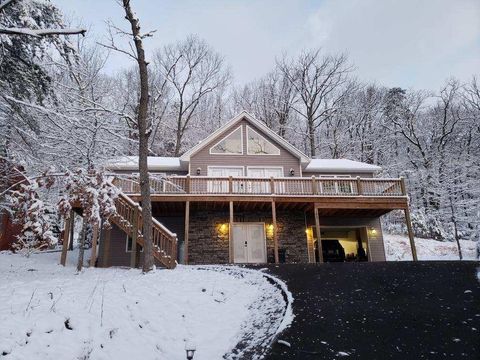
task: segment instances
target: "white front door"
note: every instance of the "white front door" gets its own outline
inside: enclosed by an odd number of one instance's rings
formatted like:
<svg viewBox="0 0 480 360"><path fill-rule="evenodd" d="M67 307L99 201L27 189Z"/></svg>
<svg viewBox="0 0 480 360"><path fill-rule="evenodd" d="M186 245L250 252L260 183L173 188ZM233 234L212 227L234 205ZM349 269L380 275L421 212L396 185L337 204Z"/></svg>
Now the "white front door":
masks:
<svg viewBox="0 0 480 360"><path fill-rule="evenodd" d="M266 263L266 248L264 224L262 223L235 223L233 226L233 230L232 234L234 262L237 263Z"/></svg>

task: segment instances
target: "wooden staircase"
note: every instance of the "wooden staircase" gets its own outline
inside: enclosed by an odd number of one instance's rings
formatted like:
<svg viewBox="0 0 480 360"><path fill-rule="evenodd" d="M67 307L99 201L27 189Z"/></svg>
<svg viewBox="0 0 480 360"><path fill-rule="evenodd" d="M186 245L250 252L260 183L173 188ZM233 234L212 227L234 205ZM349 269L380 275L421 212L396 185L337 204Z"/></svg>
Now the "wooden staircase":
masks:
<svg viewBox="0 0 480 360"><path fill-rule="evenodd" d="M117 213L111 220L134 241L136 240L136 244L144 247L143 231L142 210L139 204L135 202L128 196L121 192L115 201L116 205ZM177 248L177 236L169 230L154 218L152 218L153 223L152 232L152 238L154 249L154 257L164 266L169 269L176 268Z"/></svg>

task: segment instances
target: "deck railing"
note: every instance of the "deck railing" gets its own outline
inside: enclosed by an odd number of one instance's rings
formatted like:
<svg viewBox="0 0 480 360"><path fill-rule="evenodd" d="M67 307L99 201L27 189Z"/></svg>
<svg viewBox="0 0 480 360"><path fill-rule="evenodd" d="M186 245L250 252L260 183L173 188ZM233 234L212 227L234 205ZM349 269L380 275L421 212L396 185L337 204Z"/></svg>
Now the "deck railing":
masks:
<svg viewBox="0 0 480 360"><path fill-rule="evenodd" d="M143 231L142 210L140 206L123 193L116 200L116 205L117 213L113 220L122 230L132 238L136 238L139 243L143 246ZM172 233L164 226L154 218L152 218L152 239L154 247L154 256L164 265L168 268L173 268L176 266L177 252L177 239L176 234Z"/></svg>
<svg viewBox="0 0 480 360"><path fill-rule="evenodd" d="M269 178L237 177L176 176L166 177L159 177L151 176L150 181L151 194L183 194L206 195L273 195L296 196L356 196L393 197L406 195L403 179L357 178L297 177ZM140 188L137 177L115 177L113 183L128 194L140 194Z"/></svg>

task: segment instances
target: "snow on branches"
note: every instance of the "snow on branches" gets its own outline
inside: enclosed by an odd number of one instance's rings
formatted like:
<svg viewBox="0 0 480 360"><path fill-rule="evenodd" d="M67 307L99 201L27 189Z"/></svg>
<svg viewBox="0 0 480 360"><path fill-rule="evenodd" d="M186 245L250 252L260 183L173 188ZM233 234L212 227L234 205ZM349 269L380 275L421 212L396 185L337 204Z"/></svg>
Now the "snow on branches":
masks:
<svg viewBox="0 0 480 360"><path fill-rule="evenodd" d="M78 169L72 172L67 172L64 179L65 183L65 191L58 204L59 211L62 215L67 216L72 208L72 204L78 204L83 210L83 215L85 220L94 224L99 224L103 217L105 226L109 225L108 219L116 213L115 200L118 195L118 188L111 184L101 171Z"/></svg>
<svg viewBox="0 0 480 360"><path fill-rule="evenodd" d="M40 187L49 188L53 185L52 178L48 176L34 179L27 184L20 184L17 190L12 191L9 196L12 205L12 209L15 214L17 219L22 225L22 233L13 245L13 249L25 251L28 255L31 251L44 249L55 245L59 241L54 235L51 228L51 216L52 210L40 199L39 192Z"/></svg>
<svg viewBox="0 0 480 360"><path fill-rule="evenodd" d="M64 173L57 173L47 172L38 177L32 178L18 186L16 190L10 192L9 197L17 221L22 224L22 232L14 246L15 249L29 252L55 246L58 241L52 231L52 215L55 211L54 207L47 205L41 198L41 193L50 189L55 185L62 189L60 199L57 204L58 213L65 216L69 215L74 206L83 209L84 223L95 224L100 224L102 219L105 227L110 225L108 219L116 213L115 200L118 195L118 188L111 184L102 172L94 170L77 169L73 171L68 171Z"/></svg>

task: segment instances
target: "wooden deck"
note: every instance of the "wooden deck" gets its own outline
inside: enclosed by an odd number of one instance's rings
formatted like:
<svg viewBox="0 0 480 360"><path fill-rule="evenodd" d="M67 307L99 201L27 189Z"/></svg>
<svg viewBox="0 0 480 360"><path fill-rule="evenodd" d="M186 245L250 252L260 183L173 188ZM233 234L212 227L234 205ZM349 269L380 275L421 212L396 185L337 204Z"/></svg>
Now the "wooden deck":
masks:
<svg viewBox="0 0 480 360"><path fill-rule="evenodd" d="M276 223L276 211L282 209L300 209L314 212L316 231L320 233L320 217L331 216L377 217L396 209L403 210L411 243L413 257L416 261L416 255L405 184L403 179L360 178L294 177L270 178L183 176L160 177L151 176L150 180L152 207L162 206L166 212L170 206L174 209L180 206L185 213L185 229L184 240L188 250L188 235L190 211L191 206L204 206L205 208L228 207L231 228L234 216L234 205L252 209L271 210L272 214L275 263L279 263ZM116 175L111 181L133 200L139 202L141 199L138 179L134 177ZM185 262L188 263L188 251L185 251ZM230 253L230 260L234 259Z"/></svg>
<svg viewBox="0 0 480 360"><path fill-rule="evenodd" d="M284 203L292 202L311 203L320 203L318 207L341 208L357 208L364 207L368 208L403 209L408 201L404 183L402 179L347 178L343 179L318 177L304 178L295 177L283 178L217 177L189 176L161 177L152 177L150 181L152 201L173 202L183 202L187 201L198 202L269 202L274 201ZM140 198L140 187L137 179L132 177L116 177L112 182L137 202Z"/></svg>

